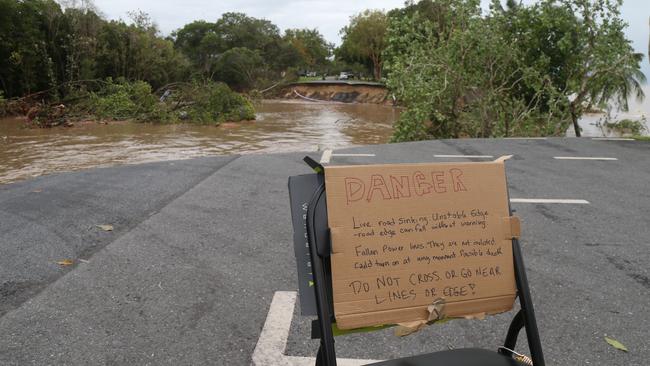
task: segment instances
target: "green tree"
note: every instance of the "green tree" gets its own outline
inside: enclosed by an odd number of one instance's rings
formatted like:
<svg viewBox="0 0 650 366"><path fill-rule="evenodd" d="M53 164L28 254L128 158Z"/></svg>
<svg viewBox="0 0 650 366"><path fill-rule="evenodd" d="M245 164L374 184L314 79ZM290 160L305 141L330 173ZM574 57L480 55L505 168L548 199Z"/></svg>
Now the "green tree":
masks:
<svg viewBox="0 0 650 366"><path fill-rule="evenodd" d="M221 18L216 22L216 31L223 40L223 47L222 52L236 47L244 47L253 50L257 50L261 52L262 56L270 60L275 53L275 49L281 41L281 37L278 27L268 20L250 17L242 13L229 12L223 14Z"/></svg>
<svg viewBox="0 0 650 366"><path fill-rule="evenodd" d="M96 62L98 43L98 34L106 22L88 5L82 7L73 7L65 9L64 17L66 22L66 40L60 47L64 52L66 58L64 63L59 59L59 63L64 67L65 81L91 79L97 75Z"/></svg>
<svg viewBox="0 0 650 366"><path fill-rule="evenodd" d="M479 0L440 0L405 11L391 13L386 53L387 84L407 108L401 115L395 127L394 140L399 141L436 138L479 137L560 134L566 127L566 121L551 118L544 111L543 104L559 98L538 70L526 62L522 51L515 42L503 42L509 23L508 17L497 12L482 17Z"/></svg>
<svg viewBox="0 0 650 366"><path fill-rule="evenodd" d="M388 17L383 11L375 10L367 10L350 18L349 25L340 30L342 37L342 44L337 56L344 59L349 62L360 61L363 63L369 62L372 66L373 75L376 80L380 80L382 76L383 58L383 52L386 46L386 42L385 37L388 24Z"/></svg>
<svg viewBox="0 0 650 366"><path fill-rule="evenodd" d="M0 81L7 97L11 97L30 93L34 91L46 89L56 84L61 75L55 63L57 59L63 58L56 46L62 43L64 35L59 30L62 13L58 4L50 0L28 0L19 2L11 0L0 0Z"/></svg>
<svg viewBox="0 0 650 366"><path fill-rule="evenodd" d="M645 81L645 75L639 70L643 55L635 52L625 34L626 22L621 18L620 11L622 0L546 0L542 5L542 9L557 6L565 9L566 13L576 14L575 29L578 47L572 58L567 59L568 76L564 85L564 92L570 100L569 106L576 137L581 135L578 121L584 110L592 106L607 104L613 101L623 110L628 110L628 99L634 96L638 99L645 98L640 84Z"/></svg>
<svg viewBox="0 0 650 366"><path fill-rule="evenodd" d="M627 100L632 97L643 98L643 92L640 85L646 79L639 69L643 56L634 52L630 42L625 35L624 30L627 25L620 17L621 0L546 0L529 7L520 6L510 6L507 11L498 8L498 0L493 6L507 15L510 21L505 41L518 43L523 51L526 61L545 74L551 85L564 96L557 102L566 107L566 113L574 128L576 136L581 135L578 123L583 111L592 107L614 103L624 110L628 108Z"/></svg>
<svg viewBox="0 0 650 366"><path fill-rule="evenodd" d="M260 83L264 80L279 78L282 71L291 66L296 66L300 59L299 51L280 36L279 28L267 20L250 17L242 13L231 13L225 13L214 23L199 21L193 22L176 31L172 35L176 47L190 59L195 69L204 77L224 81L234 88L240 89L245 85L250 87ZM250 69L251 64L259 65L257 71L253 73ZM242 64L238 66L229 62L235 59L241 60ZM253 58L249 60L239 57L249 53ZM256 80L250 80L251 75L255 75ZM237 74L243 79L235 79Z"/></svg>
<svg viewBox="0 0 650 366"><path fill-rule="evenodd" d="M301 61L299 66L312 69L325 65L330 57L333 45L327 42L317 29L289 29L285 31L284 40L297 50L300 57Z"/></svg>
<svg viewBox="0 0 650 366"><path fill-rule="evenodd" d="M121 21L113 21L105 23L100 30L98 36L98 48L96 57L98 76L117 78L121 77L131 80L142 80L146 81L156 88L172 81L182 79L186 72L188 65L186 58L174 48L172 41L161 38L156 27L145 13L135 13L133 17L133 23L129 25Z"/></svg>
<svg viewBox="0 0 650 366"><path fill-rule="evenodd" d="M214 79L225 82L235 89L242 90L252 88L256 86L256 81L260 78L260 74L264 71L264 61L258 51L254 51L244 47L235 47L225 52L219 56L215 68Z"/></svg>
<svg viewBox="0 0 650 366"><path fill-rule="evenodd" d="M395 140L404 140L464 136L479 137L520 135L562 135L571 124L580 137L577 121L588 107L614 103L626 110L628 97L644 97L639 84L645 79L638 66L643 56L634 52L624 33L625 24L619 14L620 1L606 0L547 0L528 6L513 1L504 9L499 1L493 1L490 14L482 15L479 0L437 0L420 2L389 14L388 45L384 54L386 60L387 84L407 107L396 126Z"/></svg>
<svg viewBox="0 0 650 366"><path fill-rule="evenodd" d="M186 25L173 33L174 42L176 47L184 53L201 73L206 74L210 73L216 57L225 50L224 42L221 37L217 32L216 25L205 21L194 21Z"/></svg>

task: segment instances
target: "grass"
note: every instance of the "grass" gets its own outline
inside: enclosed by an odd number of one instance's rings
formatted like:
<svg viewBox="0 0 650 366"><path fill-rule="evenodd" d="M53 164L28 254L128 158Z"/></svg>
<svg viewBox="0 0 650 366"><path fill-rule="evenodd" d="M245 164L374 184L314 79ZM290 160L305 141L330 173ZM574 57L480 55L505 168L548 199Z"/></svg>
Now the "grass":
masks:
<svg viewBox="0 0 650 366"><path fill-rule="evenodd" d="M300 78L299 76L298 82L314 81L318 80L322 80L322 76L306 77L308 76L301 76Z"/></svg>
<svg viewBox="0 0 650 366"><path fill-rule="evenodd" d="M630 138L632 138L639 141L650 141L650 136L647 136L635 135Z"/></svg>

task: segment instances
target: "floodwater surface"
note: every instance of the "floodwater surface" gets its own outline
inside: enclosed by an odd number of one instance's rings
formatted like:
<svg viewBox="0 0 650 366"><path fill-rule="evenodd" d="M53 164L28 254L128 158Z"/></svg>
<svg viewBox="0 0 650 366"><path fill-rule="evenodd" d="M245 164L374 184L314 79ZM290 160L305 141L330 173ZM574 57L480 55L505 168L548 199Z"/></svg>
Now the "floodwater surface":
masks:
<svg viewBox="0 0 650 366"><path fill-rule="evenodd" d="M139 163L166 160L177 160L212 155L301 151L313 151L326 148L339 148L357 145L387 143L392 133L392 125L399 115L399 109L388 106L370 104L318 103L274 100L261 102L257 107L257 121L230 123L219 126L201 126L189 124L177 124L163 125L121 122L105 125L94 123L77 123L74 127L43 129L25 128L24 119L11 118L0 120L0 183L6 183L55 172L68 171L92 167Z"/></svg>
<svg viewBox="0 0 650 366"><path fill-rule="evenodd" d="M218 126L201 126L190 124L173 124L165 125L122 122L105 125L93 122L77 123L74 127L45 129L25 128L25 120L21 118L0 119L0 184L51 173L92 167L183 159L212 155L312 151L361 145L387 143L392 133L392 127L399 115L399 109L384 105L368 104L319 103L295 101L266 100L257 105L257 121L228 123ZM647 122L646 116L650 116L650 87L645 88L649 98L644 101L631 101L629 112L614 114L613 120L628 118ZM580 122L583 129L583 136L598 136L615 135L615 131L606 131L602 126L603 114L586 114ZM567 136L573 136L573 128L567 129Z"/></svg>

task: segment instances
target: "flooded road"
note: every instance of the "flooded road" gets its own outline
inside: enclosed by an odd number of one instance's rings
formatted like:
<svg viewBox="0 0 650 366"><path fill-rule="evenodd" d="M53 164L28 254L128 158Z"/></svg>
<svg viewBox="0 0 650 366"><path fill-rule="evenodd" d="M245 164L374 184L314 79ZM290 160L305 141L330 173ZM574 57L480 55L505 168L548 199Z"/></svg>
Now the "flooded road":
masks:
<svg viewBox="0 0 650 366"><path fill-rule="evenodd" d="M650 125L648 121L650 118L650 85L641 86L646 98L640 100L632 97L628 101L630 110L626 111L614 110L610 112L609 121L614 122L626 119L634 121L639 121L644 125L645 130L641 131L641 135L650 136ZM620 132L607 128L604 124L607 120L607 115L604 113L585 113L578 122L582 130L582 136L587 137L620 137ZM575 131L571 126L567 131L566 137L575 137Z"/></svg>
<svg viewBox="0 0 650 366"><path fill-rule="evenodd" d="M392 125L399 115L399 110L388 106L369 104L318 103L274 100L261 102L257 107L257 121L228 124L220 126L198 126L189 124L159 125L132 123L119 123L104 125L94 123L78 124L72 128L30 129L24 128L24 119L0 119L0 184L51 173L100 166L183 159L212 155L301 151L313 151L326 148L339 148L357 145L387 143L392 133Z"/></svg>
<svg viewBox="0 0 650 366"><path fill-rule="evenodd" d="M24 118L0 119L0 184L16 181L51 173L87 168L168 160L177 160L212 155L309 151L388 142L392 133L392 126L399 116L399 110L389 106L370 104L319 103L296 101L268 100L257 104L257 120L252 122L230 123L218 127L187 124L160 125L135 123L113 123L106 125L95 123L79 123L70 128L34 129L25 128ZM580 122L584 136L616 135L611 131L606 131L597 125L602 116L586 114ZM650 114L650 102L631 102L630 112L618 114L615 119L629 118L642 119ZM573 129L569 128L566 136L573 136Z"/></svg>

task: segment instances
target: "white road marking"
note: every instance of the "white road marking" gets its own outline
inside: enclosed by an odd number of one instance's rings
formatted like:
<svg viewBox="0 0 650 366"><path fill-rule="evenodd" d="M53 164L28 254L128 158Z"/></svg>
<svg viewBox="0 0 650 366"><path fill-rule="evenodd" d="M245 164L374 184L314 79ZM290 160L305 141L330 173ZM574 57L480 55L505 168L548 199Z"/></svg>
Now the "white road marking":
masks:
<svg viewBox="0 0 650 366"><path fill-rule="evenodd" d="M377 156L375 154L367 153L346 153L334 154L334 153L330 155L332 156L349 157L373 157Z"/></svg>
<svg viewBox="0 0 650 366"><path fill-rule="evenodd" d="M559 160L597 160L610 161L614 161L618 160L617 158L605 157L577 157L557 156L559 157L554 157L554 159Z"/></svg>
<svg viewBox="0 0 650 366"><path fill-rule="evenodd" d="M324 150L322 155L320 161L321 164L325 164L329 163L332 155L332 151L331 149L328 149Z"/></svg>
<svg viewBox="0 0 650 366"><path fill-rule="evenodd" d="M635 141L635 139L629 138L617 138L599 137L595 137L591 139L593 140L612 141Z"/></svg>
<svg viewBox="0 0 650 366"><path fill-rule="evenodd" d="M252 356L252 366L315 366L315 357L288 356L284 354L288 337L297 296L296 291L276 291L272 300L266 320L258 341ZM370 363L379 362L379 360L349 359L345 359L337 358L337 364L341 366L358 366Z"/></svg>
<svg viewBox="0 0 650 366"><path fill-rule="evenodd" d="M576 204L590 204L590 202L586 200L580 199L535 199L515 198L511 198L510 201L512 203L547 203L551 204L555 203Z"/></svg>
<svg viewBox="0 0 650 366"><path fill-rule="evenodd" d="M494 157L491 155L437 155L437 154L433 156L437 158L485 158L490 159Z"/></svg>

